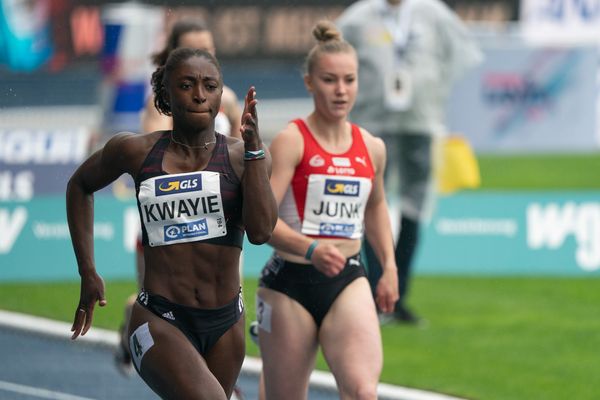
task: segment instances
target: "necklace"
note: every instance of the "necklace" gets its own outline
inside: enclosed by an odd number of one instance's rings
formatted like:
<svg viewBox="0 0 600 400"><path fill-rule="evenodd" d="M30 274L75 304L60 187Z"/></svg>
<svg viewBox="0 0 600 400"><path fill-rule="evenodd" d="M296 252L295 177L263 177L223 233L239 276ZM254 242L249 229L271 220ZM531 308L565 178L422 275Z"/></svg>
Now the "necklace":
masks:
<svg viewBox="0 0 600 400"><path fill-rule="evenodd" d="M174 137L172 129L171 132L171 139L173 142L185 147L192 149L203 148L203 149L208 150L208 145L216 143L216 138L215 136L215 140L206 142L202 145L193 146L177 141Z"/></svg>

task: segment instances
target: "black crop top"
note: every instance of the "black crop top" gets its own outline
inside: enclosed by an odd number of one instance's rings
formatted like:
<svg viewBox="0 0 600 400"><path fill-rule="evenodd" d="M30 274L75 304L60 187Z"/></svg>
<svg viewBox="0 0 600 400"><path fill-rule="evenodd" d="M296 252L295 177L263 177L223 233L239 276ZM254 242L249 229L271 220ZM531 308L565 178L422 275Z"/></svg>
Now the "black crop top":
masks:
<svg viewBox="0 0 600 400"><path fill-rule="evenodd" d="M242 198L241 183L231 165L225 136L216 132L216 143L207 167L203 170L180 174L169 174L162 169L163 156L171 140L171 131L164 131L145 159L135 180L137 202L142 228L142 245L158 246L175 243L200 241L206 243L238 247L242 249L244 230L242 219ZM148 226L153 232L149 236Z"/></svg>

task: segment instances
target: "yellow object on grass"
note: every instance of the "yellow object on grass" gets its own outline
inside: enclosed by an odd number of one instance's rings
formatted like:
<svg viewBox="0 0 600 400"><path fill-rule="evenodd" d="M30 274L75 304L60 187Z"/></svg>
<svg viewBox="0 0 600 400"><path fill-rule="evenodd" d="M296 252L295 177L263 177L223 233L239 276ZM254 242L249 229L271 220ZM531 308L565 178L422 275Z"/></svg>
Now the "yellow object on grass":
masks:
<svg viewBox="0 0 600 400"><path fill-rule="evenodd" d="M471 189L479 187L481 182L479 167L477 160L469 143L463 136L450 136L442 140L441 151L441 159L436 168L436 175L438 186L438 191L443 194L449 194L458 190L465 189Z"/></svg>

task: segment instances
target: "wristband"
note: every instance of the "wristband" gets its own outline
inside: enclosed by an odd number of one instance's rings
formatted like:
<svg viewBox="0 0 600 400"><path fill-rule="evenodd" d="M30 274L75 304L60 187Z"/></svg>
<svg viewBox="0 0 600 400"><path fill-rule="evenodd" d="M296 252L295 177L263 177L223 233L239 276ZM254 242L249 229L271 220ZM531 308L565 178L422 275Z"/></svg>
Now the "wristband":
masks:
<svg viewBox="0 0 600 400"><path fill-rule="evenodd" d="M310 261L312 256L315 249L319 243L318 240L314 240L309 246L304 257L305 259Z"/></svg>
<svg viewBox="0 0 600 400"><path fill-rule="evenodd" d="M244 154L244 161L250 161L264 159L265 157L265 151L262 149L258 149L260 150L252 151L246 150Z"/></svg>

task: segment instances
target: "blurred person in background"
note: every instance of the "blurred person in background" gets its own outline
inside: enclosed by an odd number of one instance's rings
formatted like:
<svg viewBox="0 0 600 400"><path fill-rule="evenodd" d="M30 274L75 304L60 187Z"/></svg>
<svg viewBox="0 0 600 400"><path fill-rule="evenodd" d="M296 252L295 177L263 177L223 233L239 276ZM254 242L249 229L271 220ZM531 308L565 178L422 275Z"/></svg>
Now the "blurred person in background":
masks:
<svg viewBox="0 0 600 400"><path fill-rule="evenodd" d="M164 65L171 51L180 47L185 47L205 50L216 56L216 53L213 36L203 21L198 19L183 18L174 23L167 38L164 48L152 56L153 63L157 66ZM215 122L215 130L220 133L240 138L240 110L237 97L233 90L224 85L221 108ZM154 97L150 96L141 115L141 126L142 132L150 132L162 129L171 129L173 119L158 112L154 104Z"/></svg>
<svg viewBox="0 0 600 400"><path fill-rule="evenodd" d="M384 141L346 120L357 94L358 62L354 48L342 39L335 25L329 21L320 21L312 31L317 42L306 58L304 82L314 101L314 111L304 119L296 119L275 136L270 148L273 159L272 189L279 207L280 216L269 244L274 247L274 254L262 270L257 297L258 338L262 357L264 390L267 399L306 399L310 374L314 366L319 345L336 380L341 398L376 399L378 382L383 362L382 345L375 301L381 310L391 312L398 297L392 235L383 183L386 152ZM369 237L383 267L383 274L378 283L374 302L360 255L362 235Z"/></svg>
<svg viewBox="0 0 600 400"><path fill-rule="evenodd" d="M128 328L128 338L134 365L142 379L163 399L225 399L231 396L245 356L244 313L240 282L239 259L245 231L251 243L264 243L269 239L277 219L277 207L269 184L270 160L259 135L254 87L248 89L241 121L242 140L219 134L215 129L217 115L221 107L222 73L217 59L207 51L181 47L171 52L165 64L158 67L151 77L156 109L172 118L173 128L142 134L125 132L115 135L76 170L69 182L67 190L67 218L81 278L81 290L72 328L72 339L85 334L91 327L96 303L105 307L104 282L95 269L93 239L94 193L126 173L134 179L141 221L145 269L142 288L132 310Z"/></svg>
<svg viewBox="0 0 600 400"><path fill-rule="evenodd" d="M396 243L395 252L400 297L392 315L381 315L383 321L394 320L405 323L417 323L421 319L407 307L406 301L413 258L418 245L420 225L431 209L433 157L433 145L435 140L446 135L445 110L449 93L454 83L462 74L481 60L481 53L458 17L441 0L361 0L348 7L336 21L346 40L355 47L359 61L359 95L349 118L385 141L387 148L386 191L392 199L400 198L399 236ZM364 245L369 277L373 291L382 271L373 250L373 242L365 241Z"/></svg>
<svg viewBox="0 0 600 400"><path fill-rule="evenodd" d="M197 18L183 18L173 23L163 49L152 55L151 59L156 67L164 65L170 53L177 48L184 47L204 50L215 55L215 47L212 34L207 28L203 21ZM215 120L215 130L223 135L241 138L240 127L241 112L239 108L237 96L230 88L224 85L221 106ZM137 293L129 297L126 302L124 316L124 321L119 331L120 335L120 344L115 353L115 362L119 370L127 376L134 372L130 353L128 349L127 326L132 307L137 297ZM173 122L171 116L160 113L155 106L155 98L153 94L148 98L146 105L141 114L141 133L147 133L162 130L172 129ZM136 264L138 291L141 290L144 274L144 266L143 247L141 243L141 237L138 237L136 248Z"/></svg>

